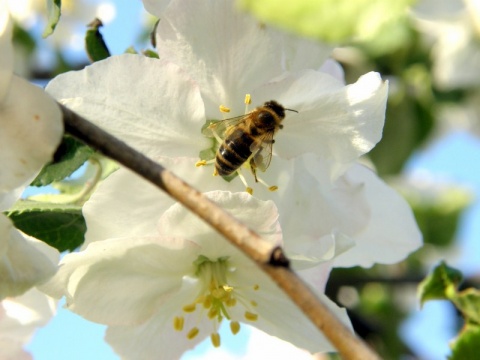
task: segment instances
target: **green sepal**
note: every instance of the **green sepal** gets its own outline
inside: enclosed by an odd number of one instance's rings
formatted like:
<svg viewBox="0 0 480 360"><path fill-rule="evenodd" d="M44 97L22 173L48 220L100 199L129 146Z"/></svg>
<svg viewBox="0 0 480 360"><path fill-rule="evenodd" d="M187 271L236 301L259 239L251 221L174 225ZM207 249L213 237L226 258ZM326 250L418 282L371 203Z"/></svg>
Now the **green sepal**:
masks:
<svg viewBox="0 0 480 360"><path fill-rule="evenodd" d="M144 56L151 58L154 58L159 59L159 57L158 53L153 50L149 49L147 49L142 52Z"/></svg>
<svg viewBox="0 0 480 360"><path fill-rule="evenodd" d="M461 311L465 319L469 323L473 323L480 326L480 290L472 288L469 288L459 293L453 300L452 300L457 308Z"/></svg>
<svg viewBox="0 0 480 360"><path fill-rule="evenodd" d="M84 243L84 235L86 231L86 225L82 214L82 210L80 206L52 204L21 200L14 205L7 215L12 221L16 228L27 234L45 242L59 251L73 251Z"/></svg>
<svg viewBox="0 0 480 360"><path fill-rule="evenodd" d="M47 24L42 34L42 37L45 38L51 35L54 31L60 19L61 15L61 0L47 0Z"/></svg>
<svg viewBox="0 0 480 360"><path fill-rule="evenodd" d="M103 60L110 57L110 52L104 40L102 35L99 30L100 27L103 26L102 22L96 18L90 24L85 36L85 46L87 54L89 58L92 62Z"/></svg>

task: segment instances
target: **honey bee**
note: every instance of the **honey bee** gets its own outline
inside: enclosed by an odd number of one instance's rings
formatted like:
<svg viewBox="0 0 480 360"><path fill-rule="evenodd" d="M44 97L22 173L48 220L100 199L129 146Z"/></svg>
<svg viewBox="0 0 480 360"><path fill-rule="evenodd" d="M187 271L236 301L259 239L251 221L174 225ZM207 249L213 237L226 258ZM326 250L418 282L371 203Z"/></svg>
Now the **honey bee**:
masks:
<svg viewBox="0 0 480 360"><path fill-rule="evenodd" d="M272 156L272 147L274 143L273 137L278 130L283 128L282 122L285 117L285 110L297 112L296 110L287 109L275 101L271 100L256 108L252 111L244 115L228 119L211 124L209 128L217 139L221 143L216 153L215 160L215 168L214 175L229 176L239 169L245 162L249 161L249 165L256 182L258 182L256 170L257 168L264 172L270 164Z"/></svg>

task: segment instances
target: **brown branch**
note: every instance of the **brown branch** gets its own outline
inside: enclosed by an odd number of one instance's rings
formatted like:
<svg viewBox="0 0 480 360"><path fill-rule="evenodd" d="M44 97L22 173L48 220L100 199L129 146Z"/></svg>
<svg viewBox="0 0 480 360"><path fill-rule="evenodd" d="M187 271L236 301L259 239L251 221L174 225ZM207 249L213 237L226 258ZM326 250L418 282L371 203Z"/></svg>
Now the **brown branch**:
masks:
<svg viewBox="0 0 480 360"><path fill-rule="evenodd" d="M205 221L257 263L299 307L324 334L336 348L345 359L379 359L378 355L373 352L366 344L350 332L348 328L335 317L310 289L288 266L288 261L281 248L273 247L256 234L193 188L160 165L149 159L140 153L70 110L61 104L65 127L65 131L145 178L163 190L172 197Z"/></svg>

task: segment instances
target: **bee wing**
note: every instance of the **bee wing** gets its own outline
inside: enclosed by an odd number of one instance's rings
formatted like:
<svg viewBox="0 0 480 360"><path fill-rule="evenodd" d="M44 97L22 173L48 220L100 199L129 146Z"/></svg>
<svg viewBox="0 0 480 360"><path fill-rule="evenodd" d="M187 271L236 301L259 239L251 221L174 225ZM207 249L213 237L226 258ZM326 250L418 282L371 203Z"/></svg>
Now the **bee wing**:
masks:
<svg viewBox="0 0 480 360"><path fill-rule="evenodd" d="M272 147L274 142L273 137L274 133L272 132L267 134L260 141L252 143L251 149L253 156L253 160L256 167L262 171L265 172L269 166L272 158Z"/></svg>
<svg viewBox="0 0 480 360"><path fill-rule="evenodd" d="M243 115L231 118L210 123L203 131L204 135L210 137L214 137L216 133L216 135L223 139L227 136L229 132L236 127L239 123L243 122L247 118L248 114L245 115Z"/></svg>

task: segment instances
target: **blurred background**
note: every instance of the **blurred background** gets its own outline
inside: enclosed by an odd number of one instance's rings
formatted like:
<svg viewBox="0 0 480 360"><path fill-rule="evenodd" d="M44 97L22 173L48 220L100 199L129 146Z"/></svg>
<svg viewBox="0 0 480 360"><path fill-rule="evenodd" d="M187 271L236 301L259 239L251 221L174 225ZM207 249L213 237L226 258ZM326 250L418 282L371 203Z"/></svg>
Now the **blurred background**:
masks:
<svg viewBox="0 0 480 360"><path fill-rule="evenodd" d="M424 236L424 246L403 262L392 266L375 266L371 268L334 269L327 287L327 294L341 305L348 308L356 331L386 359L444 359L450 353L449 343L458 333L463 325L462 317L452 304L446 301L428 301L421 309L417 296L417 286L434 266L443 260L463 273L464 280L460 288L479 287L480 275L480 150L480 7L477 1L446 0L442 1L419 1L366 36L360 36L335 50L333 56L344 68L347 83L352 83L361 75L372 70L380 72L391 83L383 139L367 156L382 178L404 195L411 205ZM87 25L96 17L102 20L104 26L99 29L111 54L154 50L148 38L156 20L145 12L141 0L102 0L62 1L62 17L53 35L43 40L47 11L44 0L11 0L11 10L15 19L16 72L43 86L58 73L81 68L91 63L85 51L85 36ZM57 315L44 327L38 330L27 349L35 359L43 360L96 358L101 359L118 359L102 338L105 327L91 323L60 307ZM208 340L183 358L260 358L267 345L259 339L253 329L234 339L225 332L221 351L212 349ZM276 348L278 356L286 355L289 348L287 343L284 348ZM30 189L29 194L36 193L38 189Z"/></svg>

